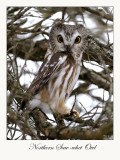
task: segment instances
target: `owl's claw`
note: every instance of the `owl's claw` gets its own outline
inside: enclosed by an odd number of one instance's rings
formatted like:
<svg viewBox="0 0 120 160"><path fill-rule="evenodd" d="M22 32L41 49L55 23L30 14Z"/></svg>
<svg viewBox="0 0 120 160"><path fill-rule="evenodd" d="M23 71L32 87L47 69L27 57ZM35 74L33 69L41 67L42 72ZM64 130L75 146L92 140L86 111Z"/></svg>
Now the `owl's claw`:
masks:
<svg viewBox="0 0 120 160"><path fill-rule="evenodd" d="M78 118L79 116L79 114L75 111L73 110L71 111L67 114L63 115L66 117L70 117L71 116L75 118Z"/></svg>
<svg viewBox="0 0 120 160"><path fill-rule="evenodd" d="M79 116L79 115L76 111L72 111L71 110L70 115L76 118L80 117Z"/></svg>

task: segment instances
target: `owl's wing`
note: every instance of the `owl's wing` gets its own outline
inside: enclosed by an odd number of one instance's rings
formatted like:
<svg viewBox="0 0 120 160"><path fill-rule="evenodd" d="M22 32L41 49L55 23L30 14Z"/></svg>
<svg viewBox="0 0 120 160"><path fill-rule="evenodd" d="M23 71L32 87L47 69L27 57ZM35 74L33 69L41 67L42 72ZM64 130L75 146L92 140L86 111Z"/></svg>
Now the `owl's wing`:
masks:
<svg viewBox="0 0 120 160"><path fill-rule="evenodd" d="M31 84L27 91L26 90L26 95L29 95L29 99L32 96L37 94L42 87L44 87L44 85L48 82L50 78L54 73L65 61L67 57L67 55L63 52L58 52L60 53L56 53L45 58L38 72L38 74ZM26 96L25 98L22 102L21 109L23 109L26 103L27 99Z"/></svg>
<svg viewBox="0 0 120 160"><path fill-rule="evenodd" d="M50 54L48 57L45 58L45 59L39 70L37 77L34 79L29 88L27 91L28 92L32 92L34 96L36 94L37 94L38 91L47 83L49 79L52 75L61 65L62 64L63 64L67 57L66 55L60 52L61 53L57 53L51 56Z"/></svg>

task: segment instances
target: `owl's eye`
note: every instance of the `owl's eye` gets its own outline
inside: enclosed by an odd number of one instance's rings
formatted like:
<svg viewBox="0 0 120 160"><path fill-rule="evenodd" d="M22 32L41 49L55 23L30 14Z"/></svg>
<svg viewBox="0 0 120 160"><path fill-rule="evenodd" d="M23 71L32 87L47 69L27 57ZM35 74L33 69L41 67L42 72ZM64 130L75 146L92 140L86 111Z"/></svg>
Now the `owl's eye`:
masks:
<svg viewBox="0 0 120 160"><path fill-rule="evenodd" d="M79 36L77 36L75 40L76 45L77 44L81 42L81 37Z"/></svg>
<svg viewBox="0 0 120 160"><path fill-rule="evenodd" d="M63 39L61 35L58 35L57 39L59 43L62 43L63 41Z"/></svg>

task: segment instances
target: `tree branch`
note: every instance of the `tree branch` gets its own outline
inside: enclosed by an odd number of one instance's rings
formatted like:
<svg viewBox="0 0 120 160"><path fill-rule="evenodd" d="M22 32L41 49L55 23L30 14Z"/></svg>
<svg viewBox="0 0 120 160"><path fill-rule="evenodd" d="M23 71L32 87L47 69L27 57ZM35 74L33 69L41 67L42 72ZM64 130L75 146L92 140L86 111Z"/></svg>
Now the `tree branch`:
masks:
<svg viewBox="0 0 120 160"><path fill-rule="evenodd" d="M102 9L94 9L91 7L83 7L81 8L89 12L97 15L108 20L113 21L113 15L111 14L106 14L104 10Z"/></svg>
<svg viewBox="0 0 120 160"><path fill-rule="evenodd" d="M32 115L34 119L36 124L37 124L37 129L38 127L40 132L41 131L47 137L50 139L81 139L90 139L94 140L97 139L104 139L102 138L106 135L112 135L112 122L109 123L102 126L97 130L85 129L81 128L81 124L75 127L65 127L61 128L57 126L53 126L49 123L48 123L46 118L40 111L36 110L35 109L32 113ZM79 119L74 122L78 122L81 123L84 121ZM74 121L73 118L70 118L71 120ZM87 124L87 121L86 122ZM89 124L89 121L88 122Z"/></svg>

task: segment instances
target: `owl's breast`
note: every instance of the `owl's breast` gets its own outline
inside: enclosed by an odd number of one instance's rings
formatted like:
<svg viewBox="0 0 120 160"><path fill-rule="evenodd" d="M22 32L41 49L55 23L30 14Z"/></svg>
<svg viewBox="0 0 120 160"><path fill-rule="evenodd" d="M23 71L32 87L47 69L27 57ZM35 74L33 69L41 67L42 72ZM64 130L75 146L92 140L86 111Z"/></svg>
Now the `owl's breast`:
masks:
<svg viewBox="0 0 120 160"><path fill-rule="evenodd" d="M73 71L67 85L66 92L67 94L66 99L69 97L78 79L80 72L80 65L77 65L77 64L73 67Z"/></svg>
<svg viewBox="0 0 120 160"><path fill-rule="evenodd" d="M50 96L50 99L57 99L57 100L61 99L65 99L66 93L69 96L77 80L80 73L80 66L76 64L73 65L71 64L66 63L66 64L62 66L64 67L59 68L53 75L49 81L48 84L48 92Z"/></svg>

